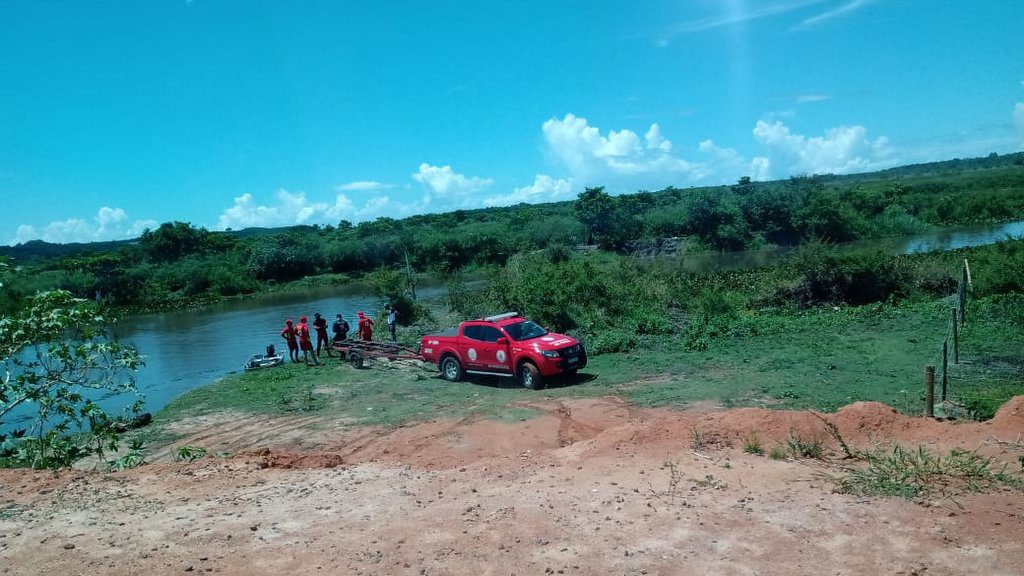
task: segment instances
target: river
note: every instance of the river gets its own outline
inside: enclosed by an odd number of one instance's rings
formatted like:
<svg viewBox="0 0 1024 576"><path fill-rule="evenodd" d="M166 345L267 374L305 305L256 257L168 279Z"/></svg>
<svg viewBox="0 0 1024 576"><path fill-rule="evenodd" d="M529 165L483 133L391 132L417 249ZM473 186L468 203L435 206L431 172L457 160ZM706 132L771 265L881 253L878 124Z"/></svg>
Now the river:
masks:
<svg viewBox="0 0 1024 576"><path fill-rule="evenodd" d="M252 298L228 301L197 311L180 311L125 319L115 327L115 335L123 342L134 344L147 359L146 366L138 372L137 381L140 390L145 396L146 410L155 412L185 391L211 382L232 372L237 372L251 354L264 351L269 343L282 350L284 342L278 335L287 317L296 320L305 313L311 320L314 312L320 312L332 323L336 313L342 313L354 328L356 312L362 310L372 317L378 314L379 299L366 293L365 287L343 286L264 295ZM865 240L843 245L852 248L876 248L898 253L912 253L952 249L993 243L1006 238L1024 236L1024 221L1007 224L944 229L908 237ZM752 251L688 255L684 257L684 267L696 271L758 267L772 264L784 258L793 249L784 247ZM22 411L12 416L3 428L25 426L28 415ZM420 298L430 298L444 293L442 287L419 289ZM112 409L112 398L103 403Z"/></svg>
<svg viewBox="0 0 1024 576"><path fill-rule="evenodd" d="M263 352L270 343L287 356L287 349L280 333L286 319L292 319L297 323L300 316L307 315L311 324L315 312L319 312L332 324L337 313L343 314L354 331L357 324L356 312L363 311L372 318L378 315L380 299L369 294L365 286L352 285L339 287L320 287L307 290L267 294L251 298L225 301L197 311L187 310L127 318L116 325L114 335L120 342L135 345L146 358L146 365L137 372L137 386L145 398L145 411L156 412L185 391L214 381L230 373L239 371L252 353ZM26 427L32 412L20 409L10 415L2 429ZM99 403L109 410L118 410L129 402L122 398L101 398ZM427 287L416 290L420 298L436 297L443 293L443 287ZM387 331L382 320L376 328L380 331Z"/></svg>

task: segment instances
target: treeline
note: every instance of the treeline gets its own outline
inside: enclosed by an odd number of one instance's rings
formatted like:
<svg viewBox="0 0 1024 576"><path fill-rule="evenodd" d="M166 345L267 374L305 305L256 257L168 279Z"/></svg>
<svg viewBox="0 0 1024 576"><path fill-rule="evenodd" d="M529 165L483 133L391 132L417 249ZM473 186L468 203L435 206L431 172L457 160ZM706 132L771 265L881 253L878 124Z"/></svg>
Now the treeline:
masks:
<svg viewBox="0 0 1024 576"><path fill-rule="evenodd" d="M704 350L716 339L751 335L775 330L771 323L820 306L862 306L867 304L935 301L956 292L962 261L969 258L973 271L972 298L1009 296L1016 304L1024 294L1024 240L1007 240L991 245L930 254L892 255L877 251L851 251L820 242L805 243L777 267L696 274L686 269L679 258L639 259L612 254L567 255L556 250L517 256L499 271L485 290L468 291L456 277L448 288L449 306L463 317L477 317L496 310L520 310L547 326L584 338L592 354L627 351L637 347L667 345ZM1024 306L1005 321L1020 326L1024 319Z"/></svg>
<svg viewBox="0 0 1024 576"><path fill-rule="evenodd" d="M45 289L62 288L80 296L138 309L168 309L263 290L275 285L314 276L341 281L383 269L428 272L445 278L471 267L502 267L514 256L542 251L566 260L579 244L595 244L608 251L629 252L637 241L670 237L688 237L691 249L732 250L775 244L793 245L813 239L838 242L867 237L915 233L929 227L1024 218L1024 154L942 163L856 176L797 176L784 181L754 182L744 177L732 186L664 190L614 196L597 187L585 190L576 201L419 215L403 219L383 218L357 224L344 221L335 226L301 226L284 229L213 232L182 222L167 222L130 243L105 244L88 253L36 242L0 251L32 270L0 285L0 309L10 311L26 296Z"/></svg>

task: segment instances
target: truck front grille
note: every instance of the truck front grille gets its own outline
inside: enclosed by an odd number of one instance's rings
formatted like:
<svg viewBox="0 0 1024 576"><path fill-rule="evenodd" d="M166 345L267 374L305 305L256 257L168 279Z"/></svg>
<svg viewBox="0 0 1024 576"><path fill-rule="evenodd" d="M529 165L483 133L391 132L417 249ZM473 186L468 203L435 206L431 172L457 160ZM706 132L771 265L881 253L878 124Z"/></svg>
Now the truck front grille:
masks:
<svg viewBox="0 0 1024 576"><path fill-rule="evenodd" d="M558 350L561 357L567 357L578 356L581 350L581 344L577 344L572 346Z"/></svg>

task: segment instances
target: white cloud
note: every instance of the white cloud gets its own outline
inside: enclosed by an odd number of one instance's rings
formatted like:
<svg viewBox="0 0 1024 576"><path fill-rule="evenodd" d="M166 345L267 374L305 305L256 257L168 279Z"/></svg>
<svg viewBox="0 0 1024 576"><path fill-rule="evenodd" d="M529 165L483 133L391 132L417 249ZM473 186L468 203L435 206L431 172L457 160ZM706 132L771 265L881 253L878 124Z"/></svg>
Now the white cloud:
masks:
<svg viewBox="0 0 1024 576"><path fill-rule="evenodd" d="M866 127L860 126L842 126L827 130L824 136L810 137L792 133L788 127L780 121L767 122L760 119L753 130L754 139L767 148L771 166L780 165L787 172L781 176L803 173L844 173L873 170L895 165L896 161L887 139L883 137L873 140L868 140Z"/></svg>
<svg viewBox="0 0 1024 576"><path fill-rule="evenodd" d="M820 14L807 18L801 22L797 28L808 28L851 13L878 1L876 0L852 0L838 7Z"/></svg>
<svg viewBox="0 0 1024 576"><path fill-rule="evenodd" d="M355 181L349 183L337 186L335 190L342 191L374 191L394 188L395 184L386 184L374 181Z"/></svg>
<svg viewBox="0 0 1024 576"><path fill-rule="evenodd" d="M493 183L492 179L486 178L470 177L454 172L449 164L442 167L433 166L427 163L421 163L417 172L411 175L414 179L428 187L433 193L442 198L454 196L466 196L489 186Z"/></svg>
<svg viewBox="0 0 1024 576"><path fill-rule="evenodd" d="M604 136L598 127L589 125L587 119L570 114L561 119L552 118L545 122L542 127L548 154L565 168L573 178L586 184L628 184L634 187L659 187L678 182L694 171L695 165L672 154L673 144L663 137L659 125L653 123L642 138L628 129L610 131Z"/></svg>
<svg viewBox="0 0 1024 576"><path fill-rule="evenodd" d="M663 38L658 42L658 46L666 46L670 37L683 33L689 33L733 25L777 15L821 3L826 0L800 0L775 4L769 3L752 10L745 9L746 3L729 2L720 4L727 8L728 13L686 22L676 25L669 33L668 38Z"/></svg>
<svg viewBox="0 0 1024 576"><path fill-rule="evenodd" d="M556 179L544 174L537 174L532 185L516 188L508 195L488 197L483 202L484 206L504 206L522 203L530 203L551 202L563 200L570 198L572 194L572 179Z"/></svg>
<svg viewBox="0 0 1024 576"><path fill-rule="evenodd" d="M361 208L356 206L346 194L338 194L332 203L307 199L305 192L293 193L281 188L276 195L276 203L270 206L257 204L252 194L247 193L235 198L233 206L223 211L218 220L218 229L241 229L251 227L272 227L308 224L333 224L343 219L365 219L381 215L383 209L391 201L386 197L376 197L366 200Z"/></svg>
<svg viewBox="0 0 1024 576"><path fill-rule="evenodd" d="M21 225L17 227L15 238L10 243L15 244L34 240L42 240L53 243L80 243L127 239L138 237L146 228L154 228L157 224L155 220L130 220L127 213L122 208L113 208L104 206L99 209L96 216L90 221L82 218L73 218L60 221L54 221L40 228L30 225Z"/></svg>
<svg viewBox="0 0 1024 576"><path fill-rule="evenodd" d="M827 94L813 93L801 94L794 97L794 101L798 104L811 103L825 101L830 99L833 97Z"/></svg>
<svg viewBox="0 0 1024 576"><path fill-rule="evenodd" d="M771 169L771 163L769 158L763 157L756 157L751 161L750 168L750 177L756 181L762 181L770 179Z"/></svg>

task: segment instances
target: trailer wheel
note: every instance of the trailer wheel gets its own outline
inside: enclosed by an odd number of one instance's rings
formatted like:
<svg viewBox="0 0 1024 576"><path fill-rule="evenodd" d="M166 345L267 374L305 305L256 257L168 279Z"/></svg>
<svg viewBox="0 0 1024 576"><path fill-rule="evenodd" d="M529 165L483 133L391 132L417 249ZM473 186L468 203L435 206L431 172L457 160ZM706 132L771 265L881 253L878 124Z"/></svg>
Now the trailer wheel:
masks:
<svg viewBox="0 0 1024 576"><path fill-rule="evenodd" d="M361 353L355 352L350 352L349 355L349 361L352 367L356 369L360 369L364 367L364 358Z"/></svg>
<svg viewBox="0 0 1024 576"><path fill-rule="evenodd" d="M538 369L532 362L525 362L519 366L518 374L520 382L526 389L539 390L544 388L543 378Z"/></svg>
<svg viewBox="0 0 1024 576"><path fill-rule="evenodd" d="M455 357L451 355L447 355L442 359L440 368L442 377L444 379L451 382L456 382L462 379L463 373L463 369L459 360Z"/></svg>

